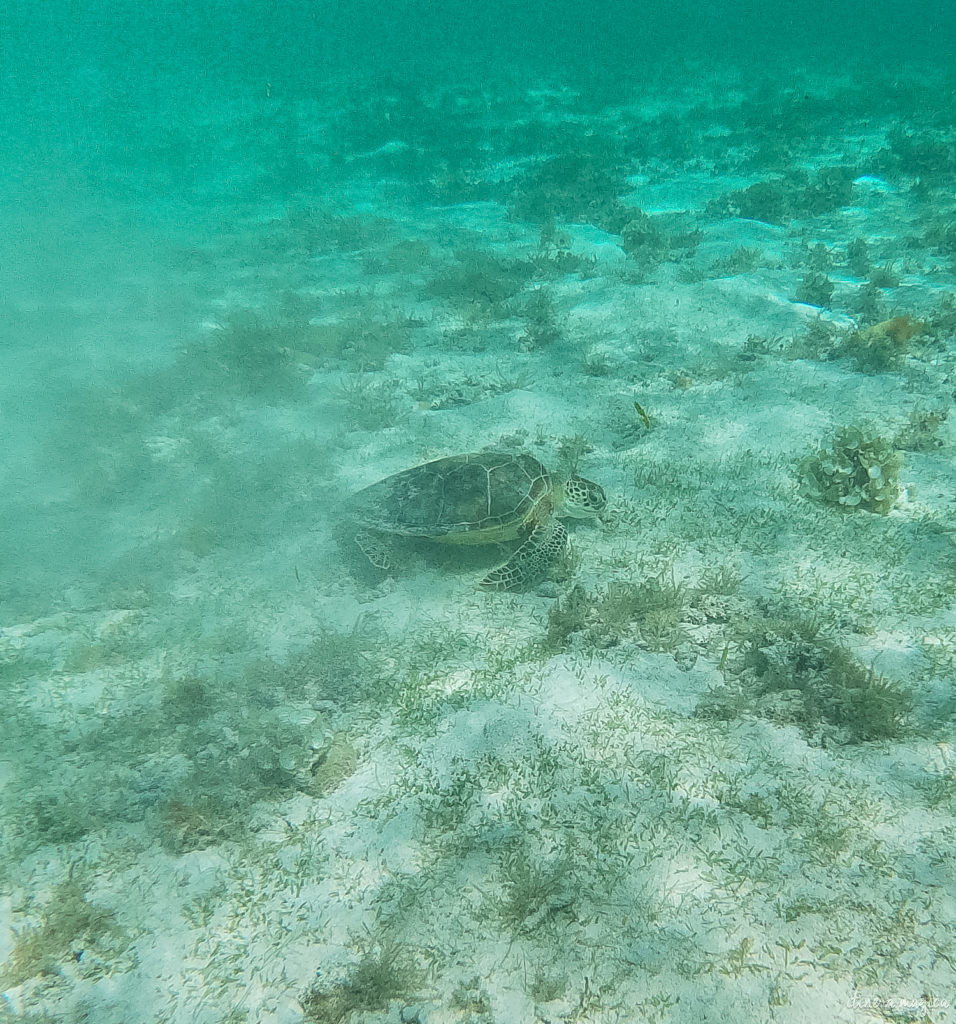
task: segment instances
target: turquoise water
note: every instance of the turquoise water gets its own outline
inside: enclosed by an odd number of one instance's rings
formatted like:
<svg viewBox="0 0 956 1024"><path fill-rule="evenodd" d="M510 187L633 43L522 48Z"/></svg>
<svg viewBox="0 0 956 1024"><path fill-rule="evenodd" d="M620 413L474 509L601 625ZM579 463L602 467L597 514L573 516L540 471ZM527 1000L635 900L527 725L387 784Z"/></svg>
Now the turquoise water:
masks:
<svg viewBox="0 0 956 1024"><path fill-rule="evenodd" d="M0 1022L615 1022L952 1020L955 675L956 13L946 4L677 4L280 5L8 4L0 15L0 522ZM607 496L576 517L574 476L595 482ZM356 503L355 491L401 475Z"/></svg>

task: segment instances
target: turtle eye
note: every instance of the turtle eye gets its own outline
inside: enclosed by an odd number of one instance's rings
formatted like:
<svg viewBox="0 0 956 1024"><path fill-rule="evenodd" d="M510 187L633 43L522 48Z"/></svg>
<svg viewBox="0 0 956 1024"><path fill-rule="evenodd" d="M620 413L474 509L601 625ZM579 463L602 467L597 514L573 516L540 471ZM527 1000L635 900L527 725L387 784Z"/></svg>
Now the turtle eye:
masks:
<svg viewBox="0 0 956 1024"><path fill-rule="evenodd" d="M607 503L605 491L597 484L590 481L585 481L586 489L587 493L586 498L586 504L597 512L603 510Z"/></svg>

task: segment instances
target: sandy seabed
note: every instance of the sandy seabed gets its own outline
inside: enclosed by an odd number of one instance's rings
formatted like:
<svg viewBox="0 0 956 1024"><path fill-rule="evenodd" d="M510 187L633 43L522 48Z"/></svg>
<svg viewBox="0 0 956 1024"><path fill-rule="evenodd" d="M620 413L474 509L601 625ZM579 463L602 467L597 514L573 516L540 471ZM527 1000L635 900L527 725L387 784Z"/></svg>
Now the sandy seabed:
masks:
<svg viewBox="0 0 956 1024"><path fill-rule="evenodd" d="M7 288L7 448L2 647L0 1020L193 1024L769 1021L954 1021L955 548L956 275L954 83L911 70L883 87L808 73L785 87L725 72L661 79L601 107L554 83L394 85L340 97L246 99L188 127L145 125L140 156L60 195L55 213L19 212L19 280ZM572 556L522 593L483 593L476 582L505 556L497 547L398 543L390 573L369 566L353 542L350 492L427 459L489 447L531 452L559 477L574 469L605 487L609 507L596 522L569 522ZM123 175L142 186L121 199Z"/></svg>

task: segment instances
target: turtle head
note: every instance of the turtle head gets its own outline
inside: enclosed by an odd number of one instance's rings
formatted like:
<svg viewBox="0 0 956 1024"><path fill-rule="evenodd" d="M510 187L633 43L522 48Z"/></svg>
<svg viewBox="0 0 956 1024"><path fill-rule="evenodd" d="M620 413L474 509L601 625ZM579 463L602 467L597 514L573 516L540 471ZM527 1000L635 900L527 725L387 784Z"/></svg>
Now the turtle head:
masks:
<svg viewBox="0 0 956 1024"><path fill-rule="evenodd" d="M573 474L567 480L564 486L564 497L560 512L565 515L576 518L592 518L600 514L606 506L607 500L604 490L596 483Z"/></svg>

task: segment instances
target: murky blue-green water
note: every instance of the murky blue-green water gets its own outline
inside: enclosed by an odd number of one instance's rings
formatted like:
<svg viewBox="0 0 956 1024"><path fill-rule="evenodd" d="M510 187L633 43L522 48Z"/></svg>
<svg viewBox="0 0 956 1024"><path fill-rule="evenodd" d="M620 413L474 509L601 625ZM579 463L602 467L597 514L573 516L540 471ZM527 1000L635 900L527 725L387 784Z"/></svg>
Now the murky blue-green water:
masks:
<svg viewBox="0 0 956 1024"><path fill-rule="evenodd" d="M956 12L946 3L680 3L536 4L6 4L0 27L0 1021L500 1024L954 1019L953 887L956 673L956 59Z"/></svg>

